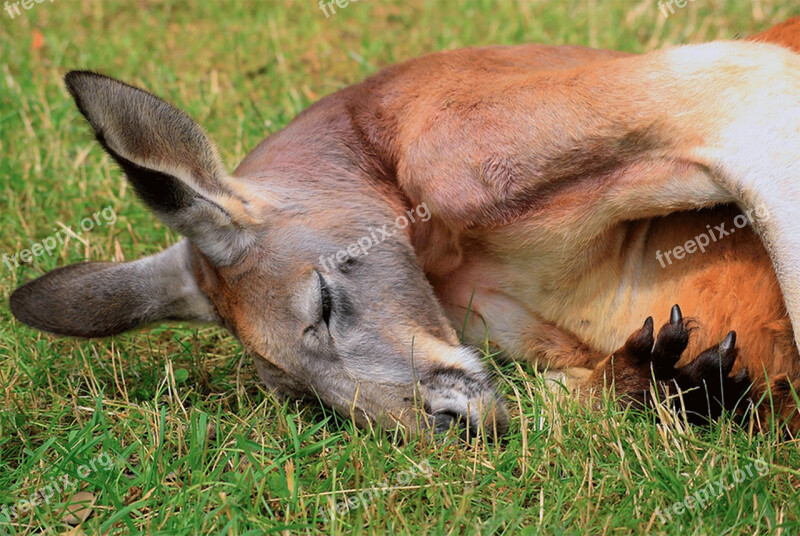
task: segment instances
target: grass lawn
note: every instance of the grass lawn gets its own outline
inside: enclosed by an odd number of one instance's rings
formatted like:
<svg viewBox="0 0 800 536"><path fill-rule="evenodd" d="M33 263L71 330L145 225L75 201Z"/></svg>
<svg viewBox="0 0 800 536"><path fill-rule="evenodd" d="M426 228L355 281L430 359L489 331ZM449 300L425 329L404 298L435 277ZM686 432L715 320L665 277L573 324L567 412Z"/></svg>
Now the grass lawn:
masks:
<svg viewBox="0 0 800 536"><path fill-rule="evenodd" d="M232 534L539 534L630 534L800 534L800 447L773 434L752 433L725 422L700 430L608 407L590 412L544 386L528 366L486 359L498 375L512 412L511 430L503 444L433 445L358 428L316 404L279 400L260 387L251 361L232 337L218 328L171 325L105 340L84 341L46 336L13 320L7 298L17 285L58 266L85 260L131 260L160 250L180 239L146 210L93 138L63 86L62 77L70 69L89 68L129 81L168 99L192 115L218 143L229 170L266 135L277 131L310 103L389 64L431 51L473 45L537 42L579 44L641 52L665 45L752 34L800 12L799 4L782 0L696 0L665 18L654 1L474 0L360 0L326 17L314 0L135 0L52 0L33 4L12 19L6 10L0 14L0 252L10 256L58 232L65 242L17 268L2 264L0 283L0 534ZM70 519L63 508L78 491L94 505ZM91 230L73 238L66 232L100 211ZM48 499L31 508L26 503L36 491Z"/></svg>

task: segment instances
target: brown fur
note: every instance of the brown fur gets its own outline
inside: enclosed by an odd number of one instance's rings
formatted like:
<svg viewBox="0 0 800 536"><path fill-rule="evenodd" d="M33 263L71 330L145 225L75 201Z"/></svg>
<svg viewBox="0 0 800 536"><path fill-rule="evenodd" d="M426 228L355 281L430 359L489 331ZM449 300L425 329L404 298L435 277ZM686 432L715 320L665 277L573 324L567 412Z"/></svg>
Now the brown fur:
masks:
<svg viewBox="0 0 800 536"><path fill-rule="evenodd" d="M765 31L755 35L749 38L750 40L774 43L791 49L796 52L800 52L800 17L793 17L783 22L772 27Z"/></svg>
<svg viewBox="0 0 800 536"><path fill-rule="evenodd" d="M492 116L498 95L513 102L524 85L535 92L548 91L547 76L554 76L553 70L565 70L620 56L617 52L602 56L578 49L558 50L558 61L535 47L483 50L429 56L383 73L366 83L370 91L409 95L418 96L411 105L404 99L377 103L368 99L353 114L362 131L374 130L370 141L384 157L383 166L394 171L403 190L415 200L423 199L436 209L442 238L432 239L427 228L417 240L417 251L443 300L453 297L450 284L463 289L465 281L437 284L439 277L452 281L453 273L470 266L465 257L483 256L493 240L515 242L507 233L519 219L547 218L547 213L588 210L603 188L613 187L612 177L623 183L626 176L691 174L692 168L679 163L653 164L641 162L642 153L666 150L669 135L656 125L622 136L598 134L594 149L584 149L587 159L574 159L567 144L554 140L540 142L563 147L559 156L537 160L536 153L527 153L530 160L520 160L511 149L504 158L495 156L498 147L519 147L519 132L538 132L535 122L515 128L513 122L494 132ZM599 358L622 341L619 337L650 312L661 322L672 304L677 302L700 323L683 358L684 365L702 350L718 343L730 328L739 334L739 355L733 373L746 368L754 382L753 399L758 400L767 390L769 379L785 373L790 378L800 378L800 363L791 325L770 260L758 238L747 228L713 246L710 251L664 269L647 263L636 284L649 288L646 299L626 304L623 315L617 315L618 326L629 326L610 338L592 345L567 329L558 329L553 317L532 329L520 327L526 346L521 355L555 368L597 366ZM739 212L729 207L623 223L610 235L633 234L644 228L642 258L654 258L655 251L668 250L705 231L705 225L732 221ZM796 48L800 42L800 18L795 18L752 38ZM641 390L644 378L617 370L617 388L622 392ZM442 140L448 138L444 155L416 152L415 146L428 147L430 138ZM535 79L518 74L520 66L544 68L548 73ZM434 68L447 73L433 82L421 74ZM548 185L526 190L535 176L547 177ZM474 73L499 75L500 89ZM773 389L778 404L790 409L795 405ZM475 241L473 236L498 227L505 230ZM423 182L415 181L415 167L425 167ZM456 181L460 163L477 166L476 170L465 169ZM612 259L624 259L629 255L624 245ZM456 258L443 262L437 251ZM482 303L472 303L479 317ZM570 71L568 76L580 77L580 71ZM589 329L580 334L597 338ZM407 106L413 106L417 113L409 114ZM471 69L459 69L459 64L468 64ZM390 120L402 113L405 120ZM425 90L411 86L425 83ZM458 154L468 148L469 156Z"/></svg>
<svg viewBox="0 0 800 536"><path fill-rule="evenodd" d="M800 199L800 56L768 42L799 48L800 18L753 37L762 43L725 42L664 50L638 56L620 52L538 45L473 48L432 54L388 68L311 106L280 132L260 143L228 177L211 143L188 116L149 94L93 73L70 73L66 83L100 139L156 214L192 241L135 264L57 271L16 291L11 298L13 314L28 324L66 334L105 336L161 318L213 320L227 327L253 356L265 385L291 396L313 395L362 424L373 418L418 427L413 411L421 407L430 419L420 426L441 431L460 419L473 432L485 423L502 433L508 418L475 351L459 345L456 328L474 345L487 338L511 358L536 362L540 367L594 369L584 384L591 390L612 379L619 394L642 401L657 370L656 390L707 384L725 370L721 388L738 393L746 370L753 383L752 399L771 393L781 416L792 416L791 386L800 383L800 364L792 322L800 322L800 230L792 201ZM433 216L326 273L319 261L423 203ZM699 252L662 267L656 256L757 206L767 214ZM78 311L68 323L39 308L51 291L63 310ZM676 302L693 321L693 333L668 315ZM135 307L121 307L111 289L124 289ZM730 329L737 332L736 348L719 347ZM653 339L651 331L663 323L666 336Z"/></svg>

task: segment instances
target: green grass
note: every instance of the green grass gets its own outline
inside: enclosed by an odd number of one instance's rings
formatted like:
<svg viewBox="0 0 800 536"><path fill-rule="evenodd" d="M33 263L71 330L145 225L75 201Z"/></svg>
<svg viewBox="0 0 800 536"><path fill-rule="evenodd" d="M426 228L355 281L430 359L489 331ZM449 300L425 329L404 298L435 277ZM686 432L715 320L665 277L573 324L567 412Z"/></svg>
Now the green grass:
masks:
<svg viewBox="0 0 800 536"><path fill-rule="evenodd" d="M312 1L189 1L56 0L37 4L14 19L0 11L0 252L13 254L111 204L117 223L99 227L18 269L0 271L0 507L12 505L65 476L78 483L9 523L0 512L0 533L35 534L67 531L62 508L74 491L87 491L95 498L92 514L78 530L84 533L213 534L315 533L420 534L560 533L795 534L800 530L800 448L772 433L751 433L724 422L707 429L687 429L612 407L592 412L552 392L525 365L486 363L497 372L512 409L511 431L501 445L404 443L389 434L360 429L316 404L279 400L262 390L238 342L219 329L173 326L92 342L50 337L18 324L8 310L8 296L18 284L58 266L79 261L133 259L160 250L178 239L143 208L91 136L60 81L70 68L91 68L143 86L183 107L213 135L230 169L265 135L277 131L308 104L393 62L434 50L470 45L531 42L566 43L644 51L664 45L751 34L800 11L784 0L696 1L665 20L654 2L531 0L496 2L485 0L442 1L360 0L327 19ZM718 479L730 487L704 505L662 522L658 513ZM361 493L370 499L326 522L319 513ZM115 462L80 479L79 467L104 454ZM769 470L737 481L737 470L757 461ZM31 46L39 33L44 46Z"/></svg>

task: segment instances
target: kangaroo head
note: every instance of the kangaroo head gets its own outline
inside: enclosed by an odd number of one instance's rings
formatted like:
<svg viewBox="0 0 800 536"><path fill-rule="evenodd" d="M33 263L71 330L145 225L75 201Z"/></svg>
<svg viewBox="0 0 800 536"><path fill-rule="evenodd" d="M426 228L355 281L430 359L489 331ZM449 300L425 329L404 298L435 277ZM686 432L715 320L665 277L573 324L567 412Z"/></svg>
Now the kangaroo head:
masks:
<svg viewBox="0 0 800 536"><path fill-rule="evenodd" d="M484 424L489 432L505 432L507 413L475 351L460 345L418 263L407 232L394 227L394 222L408 207L388 197L367 180L352 179L360 168L337 152L307 149L309 141L330 125L298 118L291 126L261 144L231 177L227 174L214 147L200 127L183 112L144 91L92 72L71 72L65 81L78 107L96 132L97 140L123 170L137 194L164 223L187 238L157 255L126 263L90 262L59 268L17 289L9 300L13 314L23 323L55 334L102 338L164 320L216 322L230 330L253 357L261 379L269 388L288 396L313 395L361 424L373 419L386 425L401 424L415 431L446 429L457 422L473 431ZM356 248L368 238L373 246L357 255Z"/></svg>

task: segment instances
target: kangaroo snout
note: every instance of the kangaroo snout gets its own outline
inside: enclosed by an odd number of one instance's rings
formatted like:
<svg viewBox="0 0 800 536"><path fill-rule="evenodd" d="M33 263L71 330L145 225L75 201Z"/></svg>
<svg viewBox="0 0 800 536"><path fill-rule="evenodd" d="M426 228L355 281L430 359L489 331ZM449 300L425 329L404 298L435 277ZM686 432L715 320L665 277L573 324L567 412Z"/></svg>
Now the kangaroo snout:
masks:
<svg viewBox="0 0 800 536"><path fill-rule="evenodd" d="M453 427L457 428L462 438L468 439L481 435L492 441L505 434L508 428L508 415L505 403L497 392L494 382L488 376L476 377L463 369L452 367L436 370L420 383L420 390L424 403L424 410L432 419L430 425L436 434L446 432Z"/></svg>

